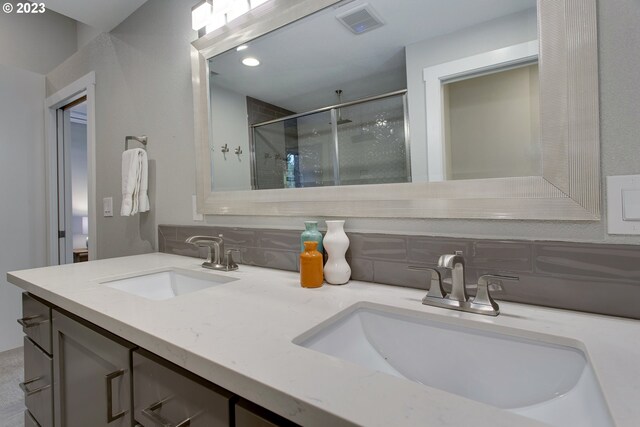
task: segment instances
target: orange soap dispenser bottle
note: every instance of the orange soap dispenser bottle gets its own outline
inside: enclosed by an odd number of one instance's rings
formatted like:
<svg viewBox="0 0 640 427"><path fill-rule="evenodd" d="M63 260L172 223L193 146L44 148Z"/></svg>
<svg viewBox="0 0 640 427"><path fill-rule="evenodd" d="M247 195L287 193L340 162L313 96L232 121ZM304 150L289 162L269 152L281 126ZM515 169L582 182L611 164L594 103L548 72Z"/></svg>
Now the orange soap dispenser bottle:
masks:
<svg viewBox="0 0 640 427"><path fill-rule="evenodd" d="M318 242L312 241L304 241L304 251L300 255L300 282L302 287L309 288L317 288L323 286L323 257L321 253L317 251Z"/></svg>

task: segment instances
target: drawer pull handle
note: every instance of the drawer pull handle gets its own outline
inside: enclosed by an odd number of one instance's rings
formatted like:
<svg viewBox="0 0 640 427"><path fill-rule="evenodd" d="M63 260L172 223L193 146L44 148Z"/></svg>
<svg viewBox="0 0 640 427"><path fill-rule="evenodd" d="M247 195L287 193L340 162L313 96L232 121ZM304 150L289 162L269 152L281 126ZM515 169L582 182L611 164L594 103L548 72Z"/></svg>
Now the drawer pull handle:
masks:
<svg viewBox="0 0 640 427"><path fill-rule="evenodd" d="M48 320L46 319L41 320L37 321L33 321L35 320L43 317L40 315L35 315L33 316L29 316L19 319L17 319L17 321L22 327L26 329L34 327L46 322Z"/></svg>
<svg viewBox="0 0 640 427"><path fill-rule="evenodd" d="M124 376L125 372L124 370L119 370L106 375L105 376L106 383L107 401L107 423L110 423L116 420L121 418L125 415L126 411L122 411L116 414L113 414L113 390L112 383L113 379Z"/></svg>
<svg viewBox="0 0 640 427"><path fill-rule="evenodd" d="M23 382L19 383L19 386L25 394L25 396L30 396L40 392L50 387L52 385L48 384L43 386L35 389L31 390L27 387L28 385L43 379L43 377L39 376Z"/></svg>
<svg viewBox="0 0 640 427"><path fill-rule="evenodd" d="M142 410L142 413L154 422L157 426L162 427L185 427L190 426L190 422L195 417L189 417L182 421L176 424L174 424L169 421L164 417L156 413L157 410L162 409L160 408L172 398L169 397L162 400L151 405L147 408Z"/></svg>

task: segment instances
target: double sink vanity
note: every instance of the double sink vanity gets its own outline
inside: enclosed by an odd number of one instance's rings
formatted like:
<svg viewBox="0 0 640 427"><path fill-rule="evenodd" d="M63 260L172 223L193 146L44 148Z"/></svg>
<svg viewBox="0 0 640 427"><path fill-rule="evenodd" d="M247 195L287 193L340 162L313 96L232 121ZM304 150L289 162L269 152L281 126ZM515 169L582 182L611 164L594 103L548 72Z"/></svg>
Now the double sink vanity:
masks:
<svg viewBox="0 0 640 427"><path fill-rule="evenodd" d="M500 302L500 316L492 317L421 304L425 291L356 281L344 286L327 286L314 290L301 288L297 273L243 265L231 272L205 270L196 258L157 253L8 273L9 281L25 290L25 370L31 369L30 354L42 354L50 374L25 374L25 389L30 425L77 425L80 415L93 416L93 425L192 425L261 426L294 424L309 426L345 425L522 426L634 426L639 418L640 376L637 367L640 327L636 321L511 303ZM51 419L42 420L43 404L29 406L30 400L52 393ZM52 326L29 311L33 304L51 310ZM48 344L39 343L32 333L43 325L53 330Z"/></svg>

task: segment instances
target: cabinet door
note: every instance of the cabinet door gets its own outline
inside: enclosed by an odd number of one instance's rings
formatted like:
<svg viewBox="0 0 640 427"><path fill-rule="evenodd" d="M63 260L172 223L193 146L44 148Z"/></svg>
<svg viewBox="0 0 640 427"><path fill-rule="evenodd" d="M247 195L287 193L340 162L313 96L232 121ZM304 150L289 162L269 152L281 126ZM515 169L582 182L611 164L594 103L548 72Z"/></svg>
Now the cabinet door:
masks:
<svg viewBox="0 0 640 427"><path fill-rule="evenodd" d="M131 386L131 345L91 325L81 323L53 309L54 392L55 412L55 427L98 427L102 426L117 427L133 426Z"/></svg>

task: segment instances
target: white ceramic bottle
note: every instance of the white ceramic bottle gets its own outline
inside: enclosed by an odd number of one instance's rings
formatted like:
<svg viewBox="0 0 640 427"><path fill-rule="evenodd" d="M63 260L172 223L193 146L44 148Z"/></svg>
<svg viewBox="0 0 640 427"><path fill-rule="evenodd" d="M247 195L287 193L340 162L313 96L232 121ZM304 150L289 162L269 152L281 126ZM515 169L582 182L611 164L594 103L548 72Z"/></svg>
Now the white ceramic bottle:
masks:
<svg viewBox="0 0 640 427"><path fill-rule="evenodd" d="M327 283L337 285L345 284L349 281L351 274L351 269L346 260L345 255L349 245L349 240L344 231L344 220L326 221L328 230L323 240L323 245L325 250L328 255L328 260L324 267L324 277Z"/></svg>

